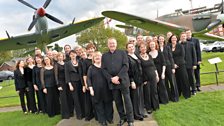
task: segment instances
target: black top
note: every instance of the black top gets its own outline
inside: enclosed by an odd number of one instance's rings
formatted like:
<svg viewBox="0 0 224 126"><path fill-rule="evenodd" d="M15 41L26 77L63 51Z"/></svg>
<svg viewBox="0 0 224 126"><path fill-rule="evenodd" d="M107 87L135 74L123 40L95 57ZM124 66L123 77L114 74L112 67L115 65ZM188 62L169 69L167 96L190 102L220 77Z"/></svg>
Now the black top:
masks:
<svg viewBox="0 0 224 126"><path fill-rule="evenodd" d="M184 46L185 50L185 58L186 66L187 68L191 68L192 70L193 66L196 66L197 64L196 52L194 46L195 45L191 42L189 41L187 42L183 42L182 45Z"/></svg>
<svg viewBox="0 0 224 126"><path fill-rule="evenodd" d="M82 64L79 60L78 62L78 66L76 66L71 62L73 61L69 61L65 63L65 77L66 83L73 82L81 81L82 85L84 84L83 81L82 74L83 76L82 65Z"/></svg>
<svg viewBox="0 0 224 126"><path fill-rule="evenodd" d="M42 88L40 77L40 72L42 68L43 67L40 67L34 66L32 75L33 77L32 81L33 79L33 84L36 84L37 85L39 89L43 89Z"/></svg>
<svg viewBox="0 0 224 126"><path fill-rule="evenodd" d="M129 55L128 54L129 66L129 71L128 69L129 77L131 82L135 82L136 85L141 85L143 83L142 80L143 82L142 77L142 72L141 61L140 59L136 59Z"/></svg>
<svg viewBox="0 0 224 126"><path fill-rule="evenodd" d="M50 87L54 87L56 84L55 79L54 68L50 69L48 69L42 68L41 70L41 74L40 74L42 86L43 88Z"/></svg>
<svg viewBox="0 0 224 126"><path fill-rule="evenodd" d="M60 87L65 84L65 65L62 65L58 63L55 63L54 70L55 70L54 74L55 72L55 78L57 86Z"/></svg>
<svg viewBox="0 0 224 126"><path fill-rule="evenodd" d="M130 86L130 82L128 74L128 66L129 68L128 58L126 52L121 50L115 50L112 54L110 51L103 54L102 59L102 67L104 75L106 78L108 82L110 90L111 89L118 89L125 88ZM119 85L112 84L111 79L111 78L115 76L118 76L120 80L119 79L120 83Z"/></svg>
<svg viewBox="0 0 224 126"><path fill-rule="evenodd" d="M33 79L32 73L34 72L31 70L34 70L28 67L25 67L24 70L24 75L26 84L28 82L33 82L32 77Z"/></svg>
<svg viewBox="0 0 224 126"><path fill-rule="evenodd" d="M174 69L174 62L171 48L169 48L171 47L167 45L163 47L163 52L160 48L160 51L163 53L166 65L167 66L171 66L172 69Z"/></svg>
<svg viewBox="0 0 224 126"><path fill-rule="evenodd" d="M27 86L25 82L24 73L23 75L19 69L16 69L14 72L14 80L16 92L17 91L20 89L26 88Z"/></svg>
<svg viewBox="0 0 224 126"><path fill-rule="evenodd" d="M197 58L197 62L202 61L201 56L200 42L199 41L197 38L192 38L187 40L190 41L193 43L194 43L194 45L196 53Z"/></svg>
<svg viewBox="0 0 224 126"><path fill-rule="evenodd" d="M106 78L103 75L102 69L95 66L96 65L91 65L89 68L87 75L87 83L89 87L93 87L94 93L93 101L95 102L106 101L104 102L108 101L111 101L112 99L111 89L110 91L109 89Z"/></svg>
<svg viewBox="0 0 224 126"><path fill-rule="evenodd" d="M185 53L184 48L181 44L177 43L174 51L172 51L174 62L175 64L179 66L185 64Z"/></svg>
<svg viewBox="0 0 224 126"><path fill-rule="evenodd" d="M162 74L162 70L163 66L166 66L165 60L162 52L158 51L158 54L156 58L153 58L154 63L156 67L158 74L161 75Z"/></svg>
<svg viewBox="0 0 224 126"><path fill-rule="evenodd" d="M85 59L84 59L82 63L83 71L83 76L87 76L88 69L92 64L92 59L87 59L89 58Z"/></svg>
<svg viewBox="0 0 224 126"><path fill-rule="evenodd" d="M67 62L70 61L70 57L69 54L65 54L65 60L63 61Z"/></svg>
<svg viewBox="0 0 224 126"><path fill-rule="evenodd" d="M143 69L142 70L143 78L143 82L148 81L153 78L156 77L156 73L155 72L156 68L153 60L150 54L149 56L148 54L149 58L148 60L143 60L145 59L140 58L141 62L141 65Z"/></svg>

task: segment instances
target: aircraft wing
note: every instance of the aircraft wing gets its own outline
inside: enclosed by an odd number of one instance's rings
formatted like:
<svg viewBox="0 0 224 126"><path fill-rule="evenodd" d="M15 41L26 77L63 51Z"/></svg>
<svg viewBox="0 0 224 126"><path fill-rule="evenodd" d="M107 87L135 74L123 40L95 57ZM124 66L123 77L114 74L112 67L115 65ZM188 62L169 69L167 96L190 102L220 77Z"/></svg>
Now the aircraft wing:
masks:
<svg viewBox="0 0 224 126"><path fill-rule="evenodd" d="M43 31L40 33L34 33L17 36L3 39L0 40L0 51L13 50L19 49L32 47L50 44L51 43L79 32L88 28L100 22L105 18L103 17L98 17L100 18L96 18L79 22L78 22L64 26L48 30L49 31Z"/></svg>
<svg viewBox="0 0 224 126"><path fill-rule="evenodd" d="M114 11L105 11L101 13L103 15L110 18L136 27L141 28L145 30L149 31L155 34L165 34L169 31L170 31L175 34L179 34L183 31L184 31L189 28L181 26L166 22L158 20L150 19L148 19L140 17L125 13ZM224 38L219 36L218 36L207 33L205 33L209 31L208 30L204 30L200 32L195 32L194 31L193 36L199 38L199 39L210 40L222 40L223 42Z"/></svg>
<svg viewBox="0 0 224 126"><path fill-rule="evenodd" d="M124 23L129 24L136 27L141 28L148 31L153 32L155 34L163 34L168 32L169 31L170 31L177 34L185 30L187 28L182 26L181 26L165 22L157 20L149 19L144 18L136 16L129 14L124 13L115 11L106 11L102 12L102 16L103 15L110 18L117 20Z"/></svg>

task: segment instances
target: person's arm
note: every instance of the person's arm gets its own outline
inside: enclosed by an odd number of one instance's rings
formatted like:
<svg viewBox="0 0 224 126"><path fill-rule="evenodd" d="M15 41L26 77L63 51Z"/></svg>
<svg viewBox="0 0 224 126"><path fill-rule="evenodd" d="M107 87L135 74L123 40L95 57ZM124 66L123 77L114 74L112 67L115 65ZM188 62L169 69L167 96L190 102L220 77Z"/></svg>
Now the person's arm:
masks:
<svg viewBox="0 0 224 126"><path fill-rule="evenodd" d="M129 68L129 64L127 55L123 50L122 53L123 57L122 62L122 67L117 76L120 78L118 79L121 79L125 72L126 73L127 73Z"/></svg>
<svg viewBox="0 0 224 126"><path fill-rule="evenodd" d="M202 61L201 56L201 52L200 43L198 39L195 39L196 43L196 47L197 49L196 50L197 62L201 62Z"/></svg>
<svg viewBox="0 0 224 126"><path fill-rule="evenodd" d="M17 70L15 70L14 73L14 79L15 77L14 81L15 85L15 90L18 91L18 83L19 85L18 81L18 77Z"/></svg>
<svg viewBox="0 0 224 126"><path fill-rule="evenodd" d="M192 46L192 62L193 60L192 66L193 64L193 69L196 69L197 63L197 58L196 51L193 44L192 44L191 48Z"/></svg>
<svg viewBox="0 0 224 126"><path fill-rule="evenodd" d="M37 85L36 82L36 67L34 67L32 71L32 76L33 86L36 91L38 91L39 90Z"/></svg>
<svg viewBox="0 0 224 126"><path fill-rule="evenodd" d="M90 66L87 73L87 84L89 88L91 96L94 96L94 92L92 80L92 66Z"/></svg>
<svg viewBox="0 0 224 126"><path fill-rule="evenodd" d="M74 89L74 88L71 83L70 75L69 71L69 67L70 63L69 65L70 61L68 61L65 65L65 78L66 82L69 86L70 91L73 91Z"/></svg>
<svg viewBox="0 0 224 126"><path fill-rule="evenodd" d="M104 77L109 81L107 82L111 82L111 79L112 77L107 70L107 66L106 62L107 64L105 57L105 55L103 55L101 60L102 60L101 66Z"/></svg>

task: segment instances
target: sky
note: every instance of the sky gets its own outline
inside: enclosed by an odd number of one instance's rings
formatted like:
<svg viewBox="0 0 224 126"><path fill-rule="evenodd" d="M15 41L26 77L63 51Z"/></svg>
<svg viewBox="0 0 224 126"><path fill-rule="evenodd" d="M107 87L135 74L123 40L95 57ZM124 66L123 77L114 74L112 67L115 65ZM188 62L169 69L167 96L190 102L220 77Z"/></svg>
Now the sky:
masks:
<svg viewBox="0 0 224 126"><path fill-rule="evenodd" d="M186 10L191 8L190 0L52 0L50 4L46 10L46 12L60 19L66 24L70 24L75 16L77 22L78 21L85 20L90 18L102 16L101 13L102 11L111 10L124 12L147 18L153 19L157 17L157 8L159 17L160 16L174 12L177 9L181 9ZM32 9L22 4L16 0L0 0L0 38L8 37L5 32L7 30L11 36L15 36L21 34L30 33L34 32L34 28L29 33L27 30L32 20L32 16L34 12ZM221 2L221 0L192 0L193 8L205 6L212 7L216 4ZM63 39L58 42L62 47L65 44L71 44L71 45L75 44L75 35ZM24 0L31 4L37 8L41 7L44 4L45 0ZM51 21L52 20L48 20L49 29L57 27L61 25ZM114 25L119 22L112 20L111 25Z"/></svg>

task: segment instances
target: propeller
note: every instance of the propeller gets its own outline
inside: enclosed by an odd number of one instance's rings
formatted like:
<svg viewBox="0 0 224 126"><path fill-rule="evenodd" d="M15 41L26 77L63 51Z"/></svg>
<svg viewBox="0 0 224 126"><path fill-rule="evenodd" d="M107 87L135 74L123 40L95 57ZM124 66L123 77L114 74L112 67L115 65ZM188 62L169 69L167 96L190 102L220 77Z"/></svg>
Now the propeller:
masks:
<svg viewBox="0 0 224 126"><path fill-rule="evenodd" d="M45 10L49 5L51 1L52 0L46 0L43 6L44 7L42 7L38 9L33 6L27 2L23 0L18 0L18 1L27 6L35 10L36 10L36 16L34 16L33 20L29 26L28 31L30 31L34 26L40 17L44 17L45 16L51 20L60 24L63 24L63 22L55 17L45 12Z"/></svg>

